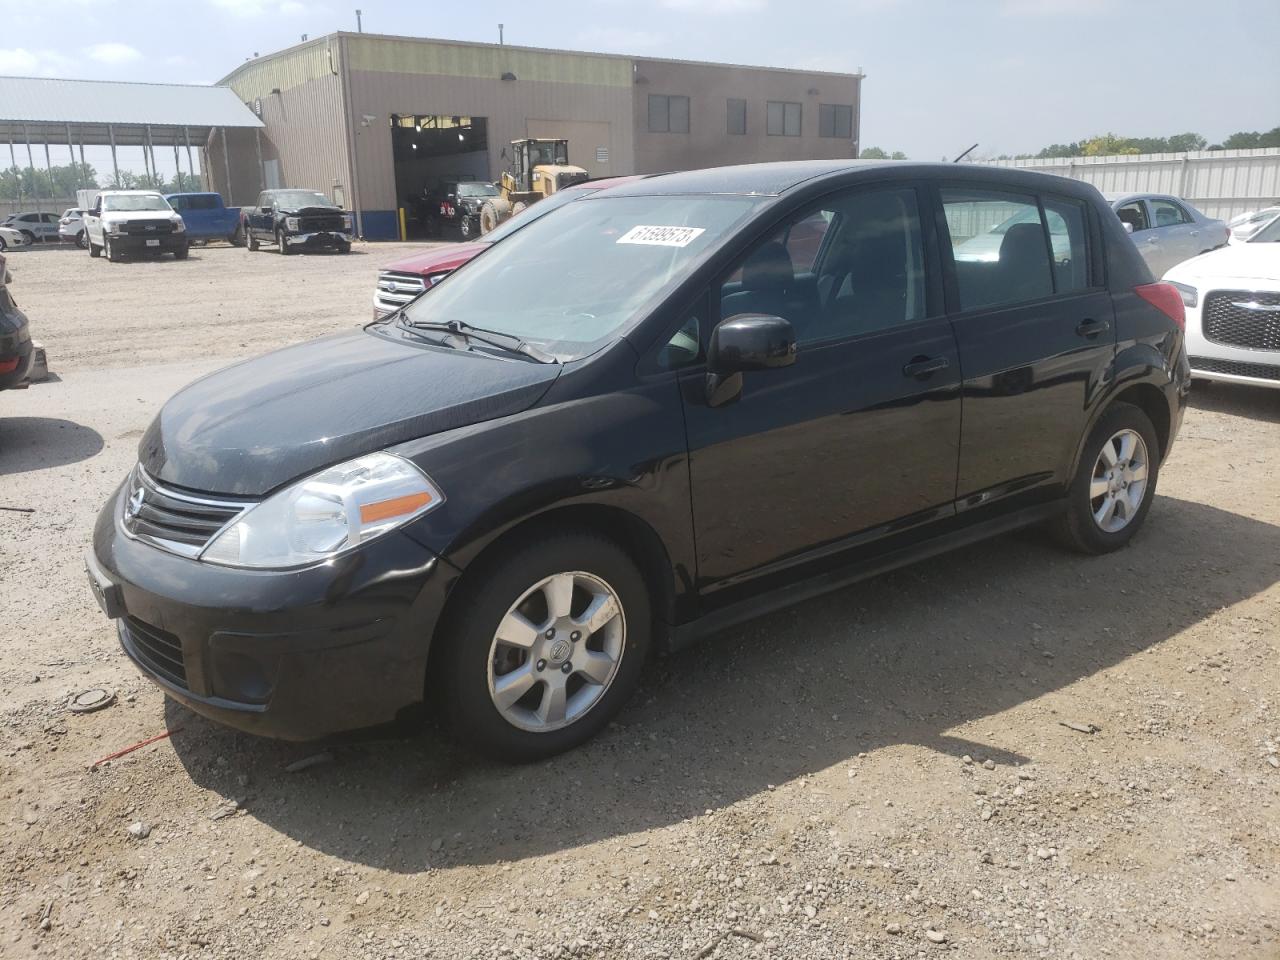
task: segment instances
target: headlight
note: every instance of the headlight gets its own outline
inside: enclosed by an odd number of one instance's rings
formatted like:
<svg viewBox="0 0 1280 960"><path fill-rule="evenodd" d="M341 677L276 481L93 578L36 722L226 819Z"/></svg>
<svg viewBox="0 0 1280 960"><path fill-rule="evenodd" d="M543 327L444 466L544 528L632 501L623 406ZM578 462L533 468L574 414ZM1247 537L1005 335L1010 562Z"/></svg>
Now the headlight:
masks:
<svg viewBox="0 0 1280 960"><path fill-rule="evenodd" d="M343 223L344 232L351 232L354 227L354 220L351 214L344 214L342 219Z"/></svg>
<svg viewBox="0 0 1280 960"><path fill-rule="evenodd" d="M112 234L117 234L123 225L124 221L120 220L105 220L103 223L103 229Z"/></svg>
<svg viewBox="0 0 1280 960"><path fill-rule="evenodd" d="M185 223L180 215L176 215L171 218L172 228L173 232L178 233L185 232Z"/></svg>
<svg viewBox="0 0 1280 960"><path fill-rule="evenodd" d="M426 285L428 288L433 286L448 276L450 271L443 272L429 275L426 278Z"/></svg>
<svg viewBox="0 0 1280 960"><path fill-rule="evenodd" d="M1178 282L1169 281L1179 292L1185 307L1196 307L1198 303L1198 291L1196 287Z"/></svg>
<svg viewBox="0 0 1280 960"><path fill-rule="evenodd" d="M444 496L418 468L402 458L386 453L374 453L324 470L277 493L249 510L223 531L203 551L200 559L227 566L276 569L302 566L334 557L391 531L444 503Z"/></svg>
<svg viewBox="0 0 1280 960"><path fill-rule="evenodd" d="M299 229L299 218L295 217L285 217L285 226L288 231L293 232L297 232Z"/></svg>

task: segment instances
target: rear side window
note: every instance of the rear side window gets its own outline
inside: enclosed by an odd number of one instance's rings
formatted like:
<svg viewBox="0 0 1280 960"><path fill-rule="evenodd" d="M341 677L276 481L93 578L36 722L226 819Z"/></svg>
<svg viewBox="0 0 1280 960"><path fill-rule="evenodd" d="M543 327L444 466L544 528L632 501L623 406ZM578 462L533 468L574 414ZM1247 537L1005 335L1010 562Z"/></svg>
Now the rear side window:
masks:
<svg viewBox="0 0 1280 960"><path fill-rule="evenodd" d="M218 205L217 200L213 195L195 195L184 198L186 209L198 210L217 209Z"/></svg>
<svg viewBox="0 0 1280 960"><path fill-rule="evenodd" d="M1047 196L1042 199L1050 238L1055 291L1060 294L1086 289L1090 286L1087 233L1087 216L1083 202L1066 198Z"/></svg>
<svg viewBox="0 0 1280 960"><path fill-rule="evenodd" d="M1170 200L1158 199L1153 199L1149 201L1155 226L1159 227L1172 226L1192 222L1188 213L1179 205Z"/></svg>
<svg viewBox="0 0 1280 960"><path fill-rule="evenodd" d="M961 311L1042 299L1052 295L1054 290L1049 247L1035 196L979 189L948 189L941 190L942 202L950 235Z"/></svg>

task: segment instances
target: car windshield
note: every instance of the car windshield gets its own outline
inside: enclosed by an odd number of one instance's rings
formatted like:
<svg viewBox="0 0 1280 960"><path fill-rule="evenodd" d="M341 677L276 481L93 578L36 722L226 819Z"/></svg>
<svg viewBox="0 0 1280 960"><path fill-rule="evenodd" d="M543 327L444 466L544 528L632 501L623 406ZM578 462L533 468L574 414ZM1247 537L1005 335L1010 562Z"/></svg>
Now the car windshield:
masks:
<svg viewBox="0 0 1280 960"><path fill-rule="evenodd" d="M106 211L168 211L172 209L167 201L159 194L126 194L124 195L111 195L103 197L102 209Z"/></svg>
<svg viewBox="0 0 1280 960"><path fill-rule="evenodd" d="M1249 243L1275 243L1280 242L1280 219L1276 219L1249 239Z"/></svg>
<svg viewBox="0 0 1280 960"><path fill-rule="evenodd" d="M540 201L508 219L491 232L483 236L483 242L495 243L563 206L576 200L580 200L596 191L585 189L571 189L558 192L549 198Z"/></svg>
<svg viewBox="0 0 1280 960"><path fill-rule="evenodd" d="M268 198L268 202L272 202L272 196L277 205L285 209L297 209L311 206L332 207L336 206L326 196L316 191L298 190L286 190L277 193Z"/></svg>
<svg viewBox="0 0 1280 960"><path fill-rule="evenodd" d="M499 249L480 257L404 310L406 323L461 323L522 338L563 361L586 356L624 333L649 304L680 280L766 199L741 196L671 196L615 197L599 196L565 206L554 218L538 218L508 238Z"/></svg>
<svg viewBox="0 0 1280 960"><path fill-rule="evenodd" d="M457 195L461 197L490 197L499 195L499 190L492 183L472 182L466 182L457 184Z"/></svg>

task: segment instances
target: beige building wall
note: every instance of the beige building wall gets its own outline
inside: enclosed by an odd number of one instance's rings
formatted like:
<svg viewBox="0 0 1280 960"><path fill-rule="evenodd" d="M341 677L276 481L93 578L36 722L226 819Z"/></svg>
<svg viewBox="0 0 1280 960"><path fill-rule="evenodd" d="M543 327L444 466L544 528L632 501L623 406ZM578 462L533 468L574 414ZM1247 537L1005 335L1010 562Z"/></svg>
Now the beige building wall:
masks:
<svg viewBox="0 0 1280 960"><path fill-rule="evenodd" d="M859 76L849 74L811 73L750 67L639 59L634 61L633 107L635 152L633 172L652 173L738 163L807 159L838 159L855 157L859 125ZM690 117L688 133L649 132L649 99L650 95L688 96ZM801 137L768 136L765 107L769 100L802 104ZM819 137L819 104L847 105L853 108L853 138ZM729 98L746 99L746 135L727 134L727 102Z"/></svg>

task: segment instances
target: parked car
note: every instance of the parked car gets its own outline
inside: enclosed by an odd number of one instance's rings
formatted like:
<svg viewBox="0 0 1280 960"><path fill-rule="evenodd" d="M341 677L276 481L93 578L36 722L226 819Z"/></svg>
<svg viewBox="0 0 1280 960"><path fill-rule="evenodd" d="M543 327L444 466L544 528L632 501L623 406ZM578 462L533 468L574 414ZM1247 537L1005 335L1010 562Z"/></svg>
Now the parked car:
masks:
<svg viewBox="0 0 1280 960"><path fill-rule="evenodd" d="M1152 194L1109 194L1105 195L1121 221L1132 234L1133 240L1155 276L1160 276L1178 263L1226 244L1230 233L1223 221L1207 217L1180 197Z"/></svg>
<svg viewBox="0 0 1280 960"><path fill-rule="evenodd" d="M485 200L499 195L499 190L493 183L470 181L444 181L428 197L423 211L429 233L438 237L454 231L464 241L480 236L480 210Z"/></svg>
<svg viewBox="0 0 1280 960"><path fill-rule="evenodd" d="M257 251L261 243L274 243L282 254L293 254L297 248L308 249L330 248L342 253L350 253L353 229L353 215L344 212L323 194L316 191L299 189L264 190L259 196L256 206L244 211L244 232L249 252Z"/></svg>
<svg viewBox="0 0 1280 960"><path fill-rule="evenodd" d="M239 207L226 207L220 194L215 192L198 193L177 193L164 195L167 202L183 217L188 240L226 240L234 244L243 243L240 227L241 213Z"/></svg>
<svg viewBox="0 0 1280 960"><path fill-rule="evenodd" d="M27 318L18 308L9 291L12 275L7 266L5 256L0 253L0 390L13 388L24 384L29 374L33 357L33 347Z"/></svg>
<svg viewBox="0 0 1280 960"><path fill-rule="evenodd" d="M460 736L498 756L528 761L573 747L604 727L636 689L648 654L925 555L1043 520L1074 549L1099 554L1126 546L1142 526L1180 421L1189 380L1179 291L1157 282L1093 186L1021 170L933 164L806 161L676 173L599 192L532 221L388 321L286 348L200 379L169 400L139 442L139 462L102 509L86 559L92 587L129 657L170 696L221 722L266 735L302 739L391 720L427 701L437 705ZM949 214L1010 196L1064 216L1082 273L1054 269L1043 219L1011 227L996 261L955 262L945 235ZM793 226L817 215L829 223L813 264L797 272L787 241Z"/></svg>
<svg viewBox="0 0 1280 960"><path fill-rule="evenodd" d="M20 231L11 227L0 226L0 252L15 249L22 249L31 246L32 242Z"/></svg>
<svg viewBox="0 0 1280 960"><path fill-rule="evenodd" d="M558 192L503 223L488 234L469 243L433 248L395 261L379 271L374 298L374 320L379 319L399 309L498 241L566 204L604 189L639 178L634 176L588 181Z"/></svg>
<svg viewBox="0 0 1280 960"><path fill-rule="evenodd" d="M1238 215L1227 222L1229 233L1229 244L1240 244L1248 242L1253 236L1280 218L1280 205L1275 205Z"/></svg>
<svg viewBox="0 0 1280 960"><path fill-rule="evenodd" d="M68 208L62 215L58 222L58 229L59 239L64 242L73 242L82 249L86 248L85 234L83 222L83 211L79 208Z"/></svg>
<svg viewBox="0 0 1280 960"><path fill-rule="evenodd" d="M1187 345L1193 377L1280 388L1280 219L1275 220L1244 243L1231 245L1178 264L1164 276L1180 291L1187 314Z"/></svg>
<svg viewBox="0 0 1280 960"><path fill-rule="evenodd" d="M172 252L176 259L186 259L189 253L189 243L183 219L158 192L145 190L104 190L97 194L93 206L86 211L83 218L89 254L95 258L104 254L109 261L115 262L126 256Z"/></svg>
<svg viewBox="0 0 1280 960"><path fill-rule="evenodd" d="M57 241L59 237L59 219L56 214L40 212L24 212L10 215L0 222L0 226L8 227L18 231L27 239L28 245L40 242Z"/></svg>

